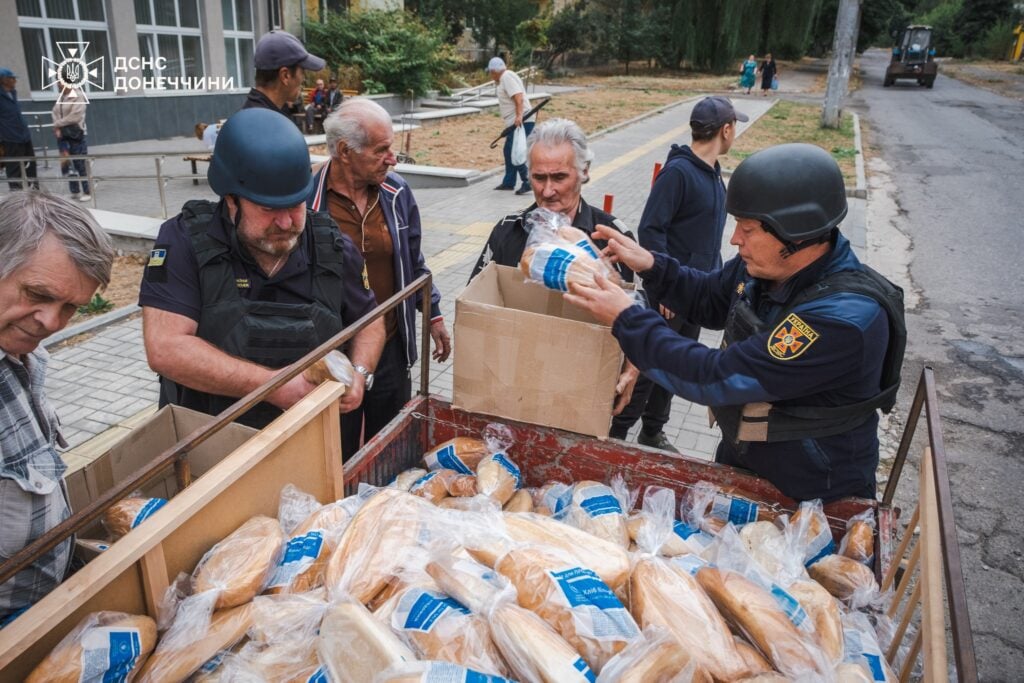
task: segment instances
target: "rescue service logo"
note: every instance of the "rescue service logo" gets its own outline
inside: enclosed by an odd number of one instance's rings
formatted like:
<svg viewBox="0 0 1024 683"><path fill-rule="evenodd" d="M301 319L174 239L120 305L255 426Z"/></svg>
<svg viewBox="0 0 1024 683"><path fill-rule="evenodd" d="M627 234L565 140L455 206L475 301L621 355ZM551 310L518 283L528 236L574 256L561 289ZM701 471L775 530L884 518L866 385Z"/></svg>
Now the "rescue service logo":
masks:
<svg viewBox="0 0 1024 683"><path fill-rule="evenodd" d="M84 89L87 84L102 90L104 86L105 73L103 55L90 61L86 55L90 42L81 42L60 41L56 43L61 61L55 61L43 55L42 60L42 77L43 89L59 86L58 102L71 101L81 98L88 104L88 98Z"/></svg>
<svg viewBox="0 0 1024 683"><path fill-rule="evenodd" d="M775 358L781 360L791 360L798 357L808 349L818 338L819 334L798 316L791 313L777 326L770 336L767 345L769 353Z"/></svg>

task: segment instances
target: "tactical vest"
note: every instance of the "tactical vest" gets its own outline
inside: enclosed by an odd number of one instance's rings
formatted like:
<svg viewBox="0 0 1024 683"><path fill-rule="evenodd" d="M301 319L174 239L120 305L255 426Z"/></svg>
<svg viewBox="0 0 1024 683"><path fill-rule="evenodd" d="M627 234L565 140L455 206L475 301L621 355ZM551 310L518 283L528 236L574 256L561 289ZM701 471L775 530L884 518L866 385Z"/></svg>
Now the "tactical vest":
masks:
<svg viewBox="0 0 1024 683"><path fill-rule="evenodd" d="M316 212L306 212L306 230L311 231L314 243L308 275L311 279L312 300L308 303L286 303L250 300L241 296L237 280L245 275L241 264L229 246L208 236L208 226L219 219L214 203L198 200L187 202L181 211L198 265L202 306L196 336L209 342L226 353L271 368L281 368L295 361L340 331L344 325L340 314L343 294L343 276L345 269L341 234L329 218ZM239 399L200 392L161 378L161 403L173 403L213 415L220 413ZM266 402L257 405L240 418L239 422L260 428L272 421L282 411Z"/></svg>
<svg viewBox="0 0 1024 683"><path fill-rule="evenodd" d="M775 327L799 305L833 294L847 292L868 296L877 302L887 314L889 326L889 340L883 363L879 393L865 401L841 406L818 406L778 405L762 402L736 406L715 407L711 413L721 427L724 439L736 444L743 442L774 442L826 437L844 433L858 427L879 408L888 414L894 406L899 386L907 333L904 315L903 291L871 268L863 265L864 270L837 272L794 294L770 321L762 320L755 312L745 291L729 311L724 331L723 347Z"/></svg>

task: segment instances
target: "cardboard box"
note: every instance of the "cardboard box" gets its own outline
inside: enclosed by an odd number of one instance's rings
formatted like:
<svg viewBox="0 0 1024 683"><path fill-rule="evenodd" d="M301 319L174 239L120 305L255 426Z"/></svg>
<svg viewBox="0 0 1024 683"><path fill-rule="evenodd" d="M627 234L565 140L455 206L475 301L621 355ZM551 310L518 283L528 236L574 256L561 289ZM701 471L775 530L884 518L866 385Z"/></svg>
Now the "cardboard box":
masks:
<svg viewBox="0 0 1024 683"><path fill-rule="evenodd" d="M159 410L104 454L88 465L68 475L65 479L72 511L79 511L151 460L195 430L213 420L213 416L170 404ZM195 480L258 432L253 428L235 423L227 426L194 449L189 456L191 472ZM166 475L150 483L143 492L145 496L169 499L179 492L172 467ZM106 538L101 526L86 529L81 535L85 538Z"/></svg>
<svg viewBox="0 0 1024 683"><path fill-rule="evenodd" d="M561 293L525 281L520 270L491 263L478 274L455 301L453 406L464 410L601 437L608 436L617 380L624 357L608 326L597 323L588 312L564 302Z"/></svg>

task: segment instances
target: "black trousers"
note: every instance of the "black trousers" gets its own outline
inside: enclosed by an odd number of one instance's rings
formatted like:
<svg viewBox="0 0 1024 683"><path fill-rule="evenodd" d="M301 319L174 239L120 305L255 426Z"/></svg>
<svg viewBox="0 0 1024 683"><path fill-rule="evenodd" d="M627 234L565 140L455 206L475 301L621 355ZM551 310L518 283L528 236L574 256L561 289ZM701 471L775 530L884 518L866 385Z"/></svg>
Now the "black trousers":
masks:
<svg viewBox="0 0 1024 683"><path fill-rule="evenodd" d="M34 157L34 150L32 142L5 142L3 144L6 157ZM22 162L6 161L4 165L9 187L12 191L23 189L23 182L13 181L11 179L22 177ZM24 162L25 174L29 179L36 179L36 161ZM38 182L26 183L34 189L39 189Z"/></svg>
<svg viewBox="0 0 1024 683"><path fill-rule="evenodd" d="M614 417L610 434L611 438L626 439L629 430L638 419L642 419L642 430L649 434L657 434L669 420L673 394L641 373L637 381L631 401L619 416ZM685 337L696 340L699 336L701 327L677 316L667 321L670 328Z"/></svg>
<svg viewBox="0 0 1024 683"><path fill-rule="evenodd" d="M364 394L363 401L359 408L341 416L342 443L343 457L348 458L358 451L362 444L368 441L393 419L411 398L411 377L408 369L401 334L395 334L385 345L375 373L373 389Z"/></svg>

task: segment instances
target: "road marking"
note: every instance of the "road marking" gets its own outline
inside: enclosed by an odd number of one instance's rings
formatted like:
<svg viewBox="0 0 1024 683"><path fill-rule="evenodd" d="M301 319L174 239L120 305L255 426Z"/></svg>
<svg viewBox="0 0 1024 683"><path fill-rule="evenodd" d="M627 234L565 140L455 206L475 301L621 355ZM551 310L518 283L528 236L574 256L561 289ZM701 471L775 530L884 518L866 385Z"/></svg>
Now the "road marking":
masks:
<svg viewBox="0 0 1024 683"><path fill-rule="evenodd" d="M640 158L656 148L660 147L672 141L689 132L690 128L689 123L677 127L618 157L590 172L590 181L594 182Z"/></svg>

